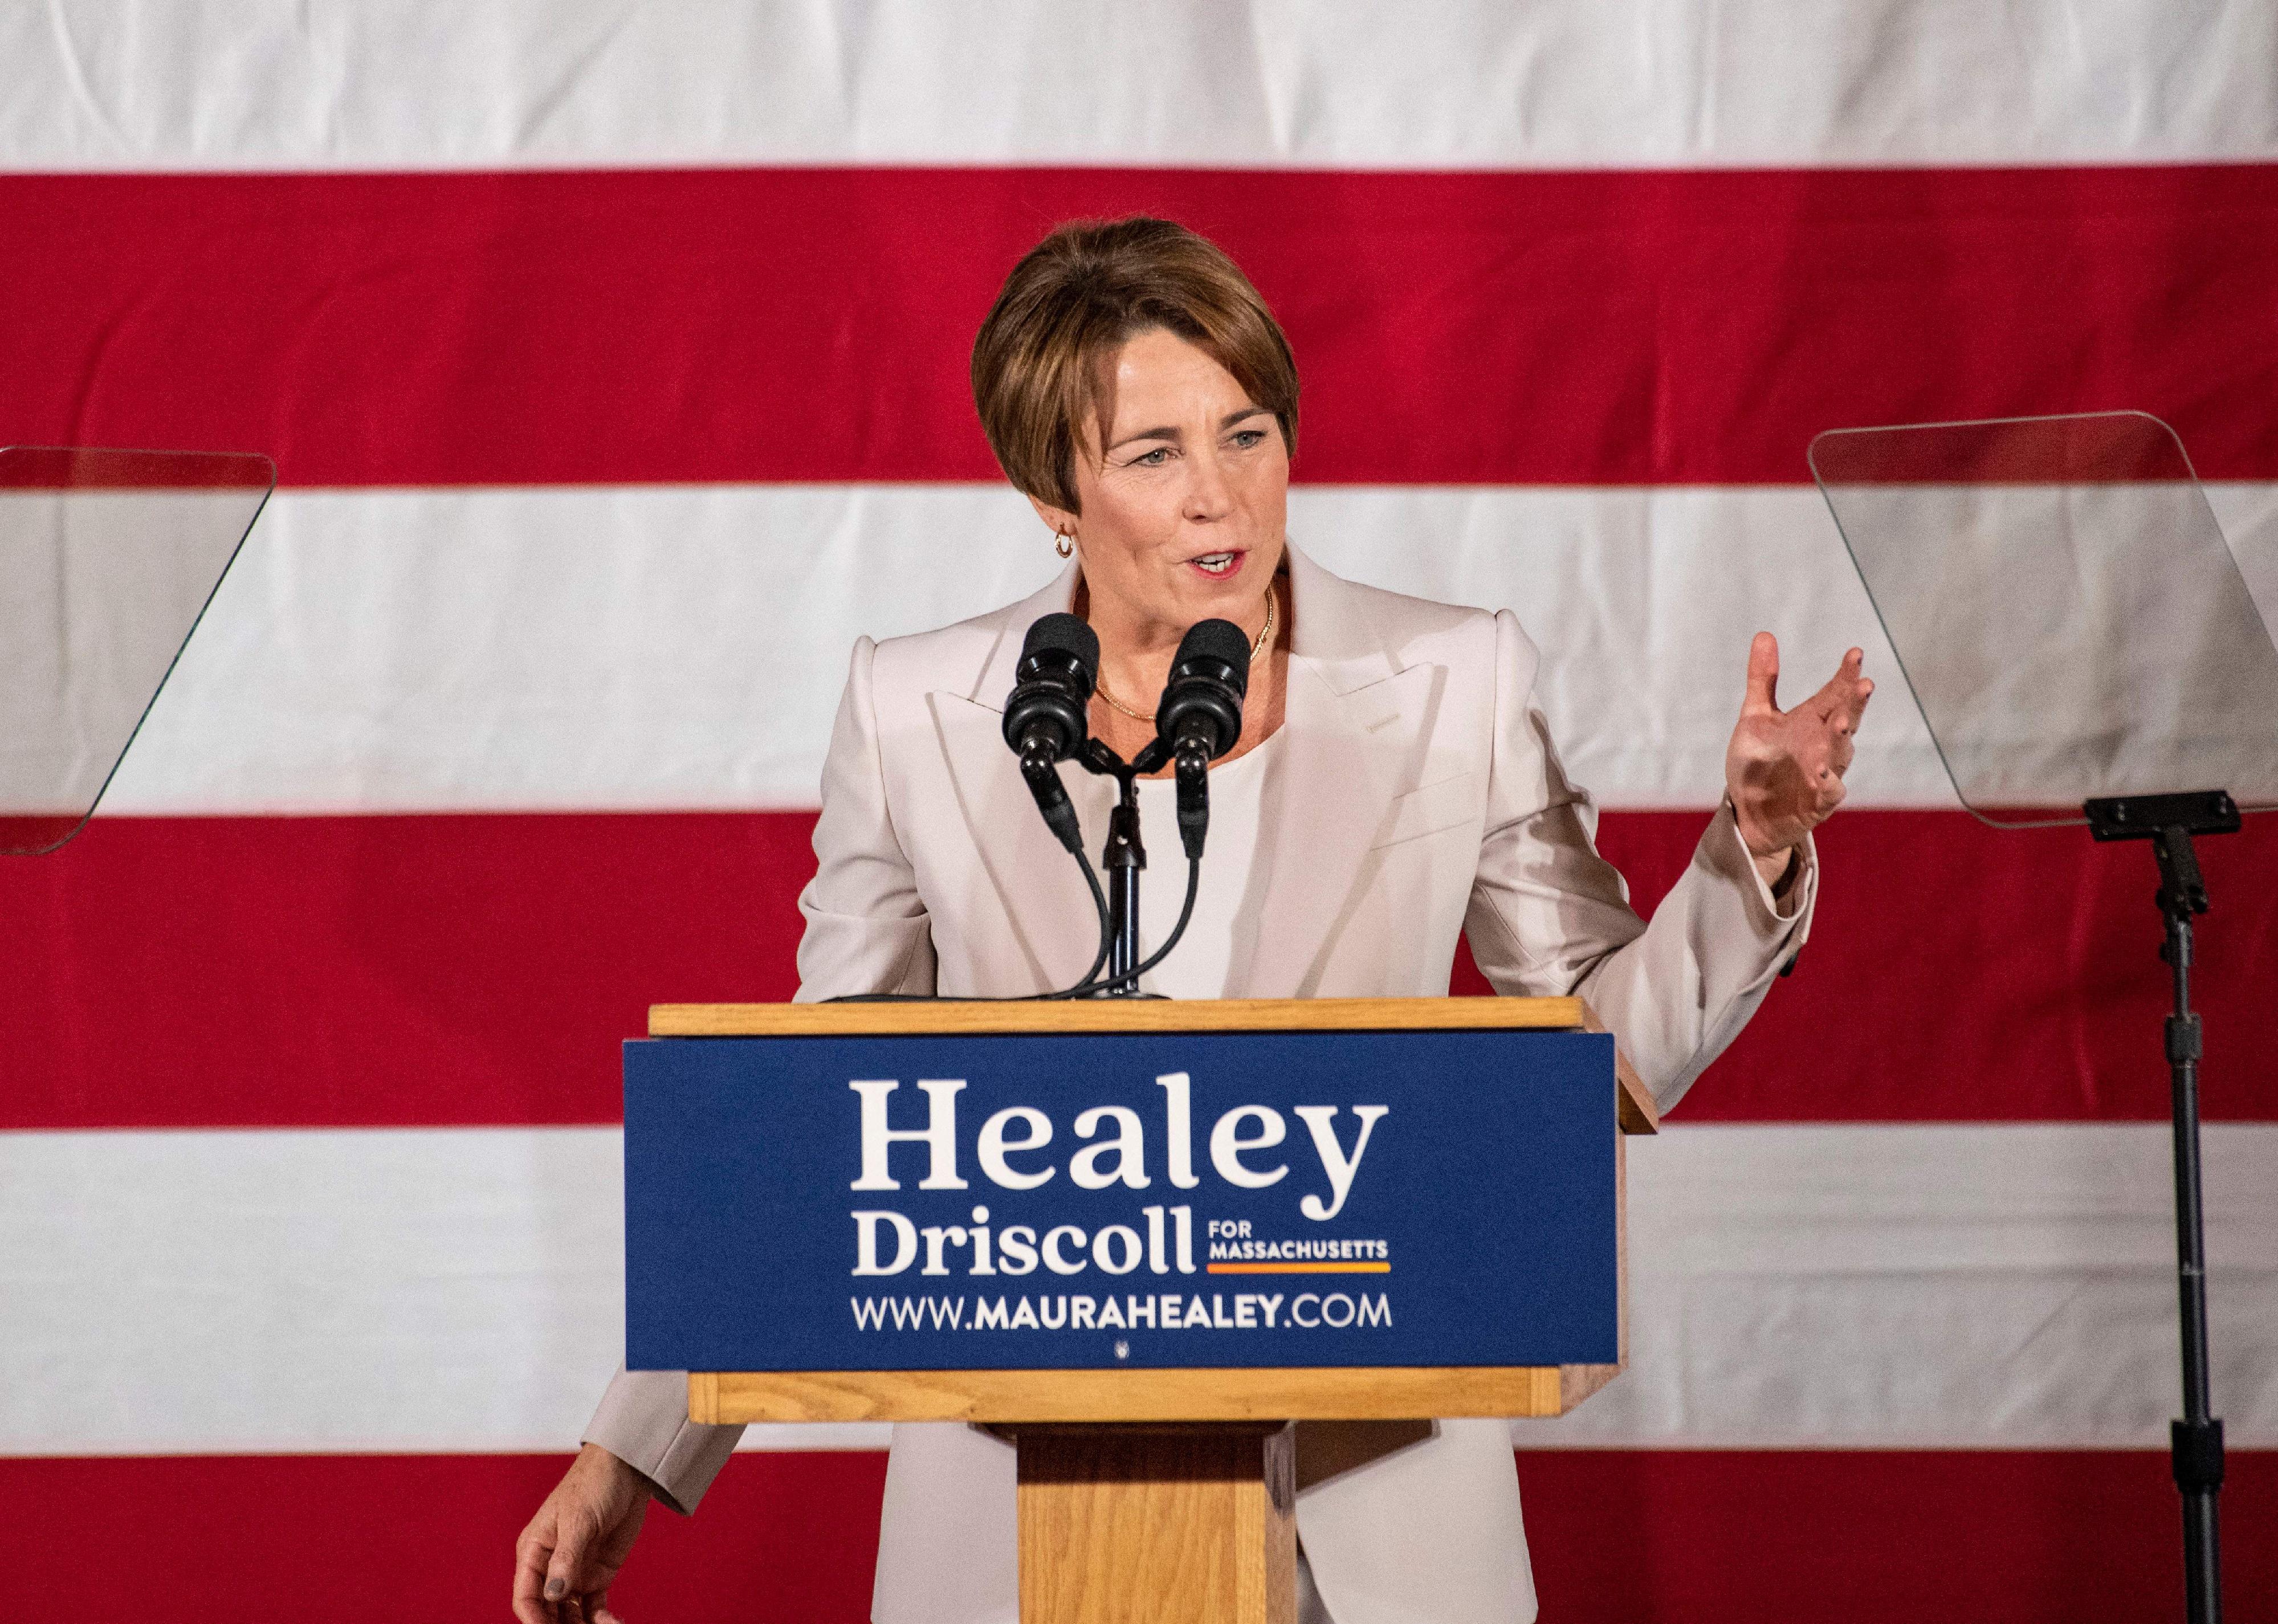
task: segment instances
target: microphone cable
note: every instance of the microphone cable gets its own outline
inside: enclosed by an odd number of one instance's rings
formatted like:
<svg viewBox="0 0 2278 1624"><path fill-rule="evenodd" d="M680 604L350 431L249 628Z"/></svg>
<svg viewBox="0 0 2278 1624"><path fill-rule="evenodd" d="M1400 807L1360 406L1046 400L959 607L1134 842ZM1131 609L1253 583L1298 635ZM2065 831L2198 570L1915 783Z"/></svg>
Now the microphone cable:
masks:
<svg viewBox="0 0 2278 1624"><path fill-rule="evenodd" d="M1099 925L1099 941L1094 958L1075 986L1045 994L962 996L920 994L881 993L840 995L821 1002L834 1003L902 1003L1031 1002L1078 998L1129 978L1118 977L1104 981L1097 979L1111 952L1113 934L1108 905L1102 885L1088 856L1079 847L1074 852L1093 899ZM1195 901L1200 864L1191 864L1186 901L1176 930L1164 949L1149 959L1140 972L1153 968L1184 929Z"/></svg>
<svg viewBox="0 0 2278 1624"><path fill-rule="evenodd" d="M1079 847L1074 853L1094 900L1099 928L1099 940L1094 960L1074 987L1062 991L1041 995L1030 995L1012 1001L1071 998L1081 995L1083 990L1093 984L1110 955L1113 936L1110 911L1100 881L1087 854ZM1190 911L1195 896L1195 883L1190 876L1186 909ZM1182 911L1179 929L1183 930L1187 916Z"/></svg>
<svg viewBox="0 0 2278 1624"><path fill-rule="evenodd" d="M939 1003L1067 1001L1084 997L1128 982L1134 983L1159 964L1178 944L1189 922L1199 892L1200 858L1189 858L1184 899L1174 927L1162 946L1128 973L1102 979L1099 973L1109 955L1113 937L1105 896L1088 856L1079 851L1077 855L1092 894L1100 923L1100 942L1093 961L1079 982L1068 987L1042 994L1007 995L955 995L888 993L840 995L822 1003Z"/></svg>
<svg viewBox="0 0 2278 1624"><path fill-rule="evenodd" d="M1047 994L1027 995L1025 1001L1047 1001L1074 999L1125 983L1135 984L1138 979L1159 964L1177 945L1189 922L1198 894L1200 858L1189 858L1186 888L1182 906L1172 933L1158 949L1128 972L1099 980L1098 970L1105 961L1108 940L1104 894L1101 898L1103 929L1102 952L1084 980L1068 988Z"/></svg>

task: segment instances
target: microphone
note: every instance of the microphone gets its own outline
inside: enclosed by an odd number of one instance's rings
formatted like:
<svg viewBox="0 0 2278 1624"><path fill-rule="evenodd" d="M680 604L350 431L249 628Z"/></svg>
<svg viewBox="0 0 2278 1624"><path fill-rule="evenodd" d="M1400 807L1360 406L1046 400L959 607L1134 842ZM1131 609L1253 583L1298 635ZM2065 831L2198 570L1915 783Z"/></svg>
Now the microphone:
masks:
<svg viewBox="0 0 2278 1624"><path fill-rule="evenodd" d="M1207 765L1232 749L1240 737L1250 657L1250 638L1233 622L1213 618L1192 626L1180 644L1157 712L1158 740L1170 752L1175 764L1177 818L1182 846L1190 862L1200 861L1209 820Z"/></svg>
<svg viewBox="0 0 2278 1624"><path fill-rule="evenodd" d="M1016 671L1016 682L1005 707L1003 737L1021 759L1021 770L1047 825L1067 850L1082 858L1081 834L1074 812L1056 769L1057 763L1077 754L1089 737L1088 705L1095 686L1099 657L1098 637L1089 626L1074 614L1056 614L1039 618L1028 629Z"/></svg>

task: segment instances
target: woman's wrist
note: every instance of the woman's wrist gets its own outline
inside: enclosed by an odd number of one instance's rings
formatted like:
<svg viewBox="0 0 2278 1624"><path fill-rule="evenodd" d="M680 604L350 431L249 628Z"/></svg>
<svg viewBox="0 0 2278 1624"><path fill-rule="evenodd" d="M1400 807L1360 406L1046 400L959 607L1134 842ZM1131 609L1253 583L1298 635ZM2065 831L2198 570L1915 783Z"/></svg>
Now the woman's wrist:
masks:
<svg viewBox="0 0 2278 1624"><path fill-rule="evenodd" d="M654 1480L605 1445L584 1441L571 1468L607 1480L615 1491L644 1499L654 1494L659 1488Z"/></svg>
<svg viewBox="0 0 2278 1624"><path fill-rule="evenodd" d="M1760 878L1776 899L1784 897L1792 888L1802 864L1800 842L1762 850L1740 815L1737 801L1728 790L1724 805L1731 811L1735 830Z"/></svg>

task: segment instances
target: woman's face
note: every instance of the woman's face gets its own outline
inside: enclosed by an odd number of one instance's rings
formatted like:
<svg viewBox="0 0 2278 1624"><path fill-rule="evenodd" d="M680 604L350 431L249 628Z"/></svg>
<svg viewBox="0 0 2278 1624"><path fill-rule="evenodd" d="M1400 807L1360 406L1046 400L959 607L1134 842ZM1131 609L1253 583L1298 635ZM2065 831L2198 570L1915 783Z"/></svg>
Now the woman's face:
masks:
<svg viewBox="0 0 2278 1624"><path fill-rule="evenodd" d="M1038 502L1036 510L1056 529L1076 535L1095 624L1106 618L1120 629L1174 638L1200 620L1215 617L1257 625L1284 545L1289 459L1273 415L1250 400L1235 377L1204 351L1167 330L1154 329L1129 339L1115 361L1114 416L1105 448L1093 442L1097 422L1086 423L1074 474L1082 514L1068 515Z"/></svg>

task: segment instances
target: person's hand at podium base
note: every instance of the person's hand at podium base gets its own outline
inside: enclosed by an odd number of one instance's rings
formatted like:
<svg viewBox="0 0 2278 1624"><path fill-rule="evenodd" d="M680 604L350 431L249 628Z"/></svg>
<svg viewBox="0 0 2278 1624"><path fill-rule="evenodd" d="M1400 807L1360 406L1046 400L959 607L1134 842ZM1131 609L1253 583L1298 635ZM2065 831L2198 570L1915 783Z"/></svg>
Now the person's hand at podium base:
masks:
<svg viewBox="0 0 2278 1624"><path fill-rule="evenodd" d="M623 1624L608 1605L608 1590L630 1552L641 1527L650 1498L650 1483L639 1472L605 1449L588 1443L516 1542L513 1605L518 1624Z"/></svg>

